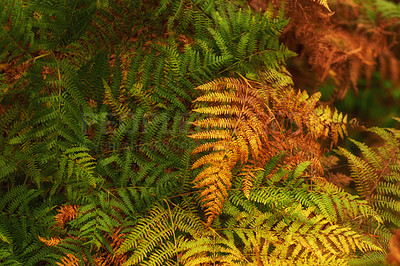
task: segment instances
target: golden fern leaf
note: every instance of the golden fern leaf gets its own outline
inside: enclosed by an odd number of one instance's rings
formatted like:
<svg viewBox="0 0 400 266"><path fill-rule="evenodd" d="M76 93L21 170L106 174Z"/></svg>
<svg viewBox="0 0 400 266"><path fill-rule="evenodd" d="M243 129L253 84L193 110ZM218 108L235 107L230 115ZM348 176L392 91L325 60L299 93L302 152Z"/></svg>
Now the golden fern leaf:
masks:
<svg viewBox="0 0 400 266"><path fill-rule="evenodd" d="M61 238L57 237L52 237L49 239L48 239L38 236L39 240L45 244L47 246L54 246L58 245L61 240Z"/></svg>
<svg viewBox="0 0 400 266"><path fill-rule="evenodd" d="M329 7L328 4L328 0L312 0L313 2L317 2L319 4L324 7L331 12L332 12Z"/></svg>
<svg viewBox="0 0 400 266"><path fill-rule="evenodd" d="M121 98L121 96L119 97L120 99L115 99L112 93L110 86L103 80L104 87L105 89L104 93L105 93L104 103L110 105L112 109L115 113L119 115L122 120L126 118L132 111L126 104L122 103Z"/></svg>
<svg viewBox="0 0 400 266"><path fill-rule="evenodd" d="M57 262L56 265L61 266L79 266L79 260L75 255L71 254L68 254L61 259L61 263Z"/></svg>
<svg viewBox="0 0 400 266"><path fill-rule="evenodd" d="M191 153L196 154L205 151L211 151L211 153L202 156L193 163L192 169L203 166L207 166L195 177L196 188L203 189L200 195L201 200L207 216L208 225L210 225L214 218L222 212L222 207L227 196L227 190L231 187L232 169L239 163L243 165L246 164L250 156L256 161L260 156L263 145L268 139L265 135L264 127L267 123L265 112L265 101L259 94L256 89L253 89L248 81L243 81L228 78L224 78L199 86L197 89L207 92L195 100L196 107L193 111L200 113L206 114L210 117L197 121L193 122L194 125L203 128L203 131L190 135L192 139L213 141L202 144ZM229 118L225 117L227 114Z"/></svg>
<svg viewBox="0 0 400 266"><path fill-rule="evenodd" d="M327 107L318 106L320 93L310 95L305 91L295 91L288 82L284 82L283 73L276 77L278 83L275 87L267 82L274 81L274 75L268 74L266 83L258 83L245 79L221 78L195 88L205 93L194 101L193 111L206 115L192 123L202 130L189 136L201 143L191 153L201 155L192 165L192 169L203 167L195 179L195 187L201 190L200 197L208 217L208 225L222 210L226 193L230 188L232 176L231 172L236 166L239 170L239 175L243 175L243 191L248 197L253 181L253 170L262 167L270 159L281 151L287 151L284 164L289 165L297 165L305 161L312 161L311 171L313 175L324 172L320 159L327 148L322 145L320 139L327 140L332 145L337 144L339 137L343 138L346 133L347 117L342 114Z"/></svg>
<svg viewBox="0 0 400 266"><path fill-rule="evenodd" d="M256 177L255 173L258 171L262 171L264 169L262 168L256 167L253 165L246 165L240 174L241 176L245 176L243 178L243 192L246 198L249 198L251 189L253 185L253 181L257 178Z"/></svg>
<svg viewBox="0 0 400 266"><path fill-rule="evenodd" d="M59 212L55 217L56 225L54 226L59 226L64 227L65 224L70 221L75 219L76 218L78 214L78 210L79 206L77 205L65 205L60 208L58 212Z"/></svg>

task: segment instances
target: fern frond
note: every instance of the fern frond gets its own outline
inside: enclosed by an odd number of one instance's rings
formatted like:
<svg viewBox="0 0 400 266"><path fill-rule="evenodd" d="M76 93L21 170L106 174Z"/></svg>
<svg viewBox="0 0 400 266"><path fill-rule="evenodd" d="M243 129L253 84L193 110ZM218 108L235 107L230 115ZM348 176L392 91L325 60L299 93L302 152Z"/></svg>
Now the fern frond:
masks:
<svg viewBox="0 0 400 266"><path fill-rule="evenodd" d="M48 239L38 236L39 240L43 242L45 245L50 246L54 246L58 245L58 243L62 240L58 237L52 237L49 239Z"/></svg>
<svg viewBox="0 0 400 266"><path fill-rule="evenodd" d="M87 181L90 186L96 187L95 169L95 165L94 158L87 153L88 149L84 147L75 147L66 150L60 163L60 170L59 174L62 179L65 174L69 178L74 174L78 180L81 179Z"/></svg>
<svg viewBox="0 0 400 266"><path fill-rule="evenodd" d="M2 264L35 265L43 261L49 261L48 256L51 252L51 248L43 244L38 235L50 235L50 230L52 223L51 218L52 205L59 202L49 200L41 197L38 190L28 188L27 186L17 186L7 191L1 191L3 196L0 201L0 239L1 259ZM55 243L57 239L50 239L48 244ZM46 237L41 239L46 241Z"/></svg>
<svg viewBox="0 0 400 266"><path fill-rule="evenodd" d="M189 135L194 139L200 141L200 145L193 150L192 154L201 154L199 158L193 163L192 168L205 167L194 180L197 188L204 189L200 194L201 201L205 203L206 213L210 214L207 221L211 222L221 212L225 197L226 191L230 189L232 178L232 171L236 166L240 169L244 184L243 188L247 197L252 185L253 173L264 165L270 159L281 151L286 151L292 156L284 158L289 164L302 165L304 161L311 161L313 170L318 173L322 173L322 166L319 160L325 150L317 140L330 140L331 146L337 144L339 136L343 139L346 134L347 117L336 110L332 112L328 107L316 107L321 94L308 95L305 91L296 93L293 88L284 89L282 83L276 85L280 93L276 91L273 85L254 82L246 79L222 78L195 88L205 93L194 100L195 106L194 111L208 116L194 122L193 125L200 127L202 131ZM284 79L279 75L276 80ZM272 77L268 79L274 81Z"/></svg>
<svg viewBox="0 0 400 266"><path fill-rule="evenodd" d="M398 158L399 140L400 136L396 130L386 130L382 128L372 128L367 130L374 133L384 140L383 145L376 147L371 147L358 141L352 140L353 143L361 150L361 157L355 155L349 151L339 147L340 154L344 156L348 161L352 178L355 180L357 191L361 197L371 204L376 212L380 214L386 224L392 224L399 227L397 216L399 212L398 203L398 187L399 175ZM379 228L378 232L382 237L382 243L386 243L389 241L387 232Z"/></svg>
<svg viewBox="0 0 400 266"><path fill-rule="evenodd" d="M193 124L205 128L218 126L224 130L209 130L193 134L189 137L196 139L204 139L208 140L215 139L220 141L203 144L198 148L193 151L193 153L211 149L217 151L203 156L194 163L192 168L197 168L203 165L211 164L211 166L199 174L195 180L198 184L197 187L201 188L205 186L210 186L201 193L202 201L207 203L203 206L208 206L206 212L210 215L209 222L211 222L216 215L220 214L226 193L226 189L230 189L231 175L231 171L238 161L242 164L246 164L250 154L256 161L259 157L263 139L262 138L263 127L267 122L262 115L262 107L263 101L257 98L257 92L249 92L249 88L247 88L236 80L232 79L222 79L200 86L199 90L211 91L220 88L224 90L235 87L237 95L235 96L233 92L229 92L229 97L225 97L227 94L218 94L212 93L205 96L200 96L196 101L200 104L204 102L214 101L222 104L218 106L198 108L193 111L212 115L229 115L234 116L227 121L222 117L211 118ZM214 97L220 95L224 97L220 98ZM224 147L224 151L217 152ZM229 102L232 105L224 105ZM244 96L243 100L239 99ZM221 121L226 123L219 123Z"/></svg>
<svg viewBox="0 0 400 266"><path fill-rule="evenodd" d="M153 265L173 265L173 259L183 248L188 239L185 236L185 234L197 235L202 230L203 226L198 218L192 215L188 212L176 207L172 209L168 206L168 209L161 206L154 206L151 210L149 216L141 221L127 237L121 247L117 250L117 254L125 254L128 250L132 250L132 256L128 259L124 265L130 265L145 261ZM146 238L146 242L141 241ZM160 240L162 244L159 246Z"/></svg>
<svg viewBox="0 0 400 266"><path fill-rule="evenodd" d="M329 7L328 4L328 0L311 0L315 2L316 2L321 5L325 7L328 11L332 12Z"/></svg>
<svg viewBox="0 0 400 266"><path fill-rule="evenodd" d="M78 210L79 206L75 205L65 205L60 208L57 215L55 216L56 226L59 226L64 227L66 223L67 223L77 218L78 214Z"/></svg>
<svg viewBox="0 0 400 266"><path fill-rule="evenodd" d="M71 254L66 254L66 256L61 259L61 263L57 262L56 265L61 266L65 266L69 265L74 266L79 266L79 260L75 255Z"/></svg>

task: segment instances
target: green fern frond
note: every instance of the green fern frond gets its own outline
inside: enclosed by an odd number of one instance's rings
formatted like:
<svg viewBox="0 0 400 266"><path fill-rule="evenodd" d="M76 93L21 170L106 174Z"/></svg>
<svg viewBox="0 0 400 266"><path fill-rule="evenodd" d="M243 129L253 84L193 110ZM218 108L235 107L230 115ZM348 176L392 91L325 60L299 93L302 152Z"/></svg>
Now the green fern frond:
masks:
<svg viewBox="0 0 400 266"><path fill-rule="evenodd" d="M60 170L59 174L60 178L66 177L68 179L75 175L78 180L83 179L81 180L87 181L90 186L96 187L96 183L95 162L94 158L89 154L87 152L89 148L81 147L74 147L66 150L61 159L60 164Z"/></svg>
<svg viewBox="0 0 400 266"><path fill-rule="evenodd" d="M24 57L31 58L34 48L29 46L30 43L34 44L35 36L33 29L33 21L26 9L24 9L25 2L21 0L14 0L12 1L2 1L0 8L3 11L0 15L0 23L1 27L0 36L0 46L2 50L0 54L0 62L10 62L15 59L21 60L21 55Z"/></svg>
<svg viewBox="0 0 400 266"><path fill-rule="evenodd" d="M396 18L400 18L400 5L389 1L382 0L378 0L374 2L379 12L381 12L384 17L391 19Z"/></svg>
<svg viewBox="0 0 400 266"><path fill-rule="evenodd" d="M57 203L41 197L39 191L34 189L30 189L26 186L17 186L7 191L0 191L3 196L0 201L0 251L0 261L6 265L36 265L41 262L47 261L49 262L53 261L48 256L51 252L51 248L43 247L37 236L39 234L50 234L50 228L52 224L51 217L52 204Z"/></svg>
<svg viewBox="0 0 400 266"><path fill-rule="evenodd" d="M396 130L388 130L381 128L372 128L367 130L376 134L384 140L382 146L370 147L363 143L353 140L352 141L361 151L360 157L343 148L339 148L339 152L348 160L351 174L351 176L355 181L358 194L369 203L382 218L385 223L400 226L397 217L399 212L398 203L398 188L399 175L398 158L399 140L400 136ZM378 227L374 233L382 236L382 243L387 243L389 235L383 230L382 232L382 227Z"/></svg>

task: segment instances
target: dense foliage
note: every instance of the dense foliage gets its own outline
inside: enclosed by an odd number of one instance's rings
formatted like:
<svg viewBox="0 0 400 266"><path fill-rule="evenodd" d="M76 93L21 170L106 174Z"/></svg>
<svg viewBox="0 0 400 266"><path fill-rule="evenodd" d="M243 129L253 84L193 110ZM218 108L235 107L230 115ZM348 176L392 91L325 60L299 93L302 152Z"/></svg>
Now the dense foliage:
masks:
<svg viewBox="0 0 400 266"><path fill-rule="evenodd" d="M361 94L372 86L383 85L380 94L397 95L400 67L399 30L400 4L388 0L346 1L300 0L296 1L184 0L4 0L0 2L0 196L0 265L382 265L385 261L400 262L400 233L393 235L400 226L400 132L394 128L364 127L362 115L344 113L334 107L341 99L345 106L349 88ZM350 132L370 132L369 143L347 137ZM354 146L344 146L347 138Z"/></svg>

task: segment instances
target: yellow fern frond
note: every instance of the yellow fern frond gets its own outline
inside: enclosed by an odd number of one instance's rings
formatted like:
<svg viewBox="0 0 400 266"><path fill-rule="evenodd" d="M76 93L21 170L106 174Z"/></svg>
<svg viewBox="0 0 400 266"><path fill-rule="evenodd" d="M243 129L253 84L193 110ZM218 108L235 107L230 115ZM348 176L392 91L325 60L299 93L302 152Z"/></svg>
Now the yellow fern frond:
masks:
<svg viewBox="0 0 400 266"><path fill-rule="evenodd" d="M249 198L251 188L252 188L254 180L256 179L255 173L258 171L263 170L263 169L258 167L254 167L254 165L247 165L240 175L243 176L243 192L246 198Z"/></svg>
<svg viewBox="0 0 400 266"><path fill-rule="evenodd" d="M196 89L204 91L217 91L233 89L237 87L240 83L239 84L238 80L226 78L220 78L211 82L198 86Z"/></svg>
<svg viewBox="0 0 400 266"><path fill-rule="evenodd" d="M209 139L207 140L214 139L221 139L232 140L232 133L228 131L224 130L210 130L208 131L204 131L192 134L192 135L189 136L194 139Z"/></svg>
<svg viewBox="0 0 400 266"><path fill-rule="evenodd" d="M236 106L222 105L218 106L204 107L198 108L193 110L194 112L207 114L212 115L236 115L236 116L242 113L243 110L242 110Z"/></svg>
<svg viewBox="0 0 400 266"><path fill-rule="evenodd" d="M194 154L200 153L206 151L222 151L228 149L231 144L231 143L230 139L226 140L227 139L222 139L222 140L215 142L206 143L202 144L194 149L192 152Z"/></svg>
<svg viewBox="0 0 400 266"><path fill-rule="evenodd" d="M189 136L194 139L212 141L200 145L191 153L196 154L205 151L211 151L211 153L202 156L192 165L192 169L204 166L208 166L200 172L195 179L196 187L202 189L200 196L207 217L209 225L215 217L221 213L223 204L227 195L227 191L231 185L231 180L232 176L231 171L238 163L243 165L246 164L250 156L254 159L259 158L265 142L269 139L265 137L265 132L264 128L267 123L264 107L265 103L264 99L260 97L257 91L248 84L250 82L226 78L223 78L200 86L196 88L207 92L195 100L196 108L192 111L208 115L210 117L193 122L194 126L198 126L204 130ZM227 114L230 118L226 118Z"/></svg>
<svg viewBox="0 0 400 266"><path fill-rule="evenodd" d="M316 2L322 6L323 6L328 10L331 12L332 12L329 7L328 4L328 0L313 0L311 1Z"/></svg>
<svg viewBox="0 0 400 266"><path fill-rule="evenodd" d="M227 153L224 149L224 151L215 152L211 154L208 154L203 156L199 159L192 165L192 169L194 169L200 167L204 165L209 165L207 164L215 165L224 161L227 157Z"/></svg>
<svg viewBox="0 0 400 266"><path fill-rule="evenodd" d="M240 103L244 101L243 100L239 98L237 98L235 94L232 92L224 91L222 92L212 92L208 94L201 96L194 100L194 102L206 101L207 102L224 102L228 103L235 102L235 101Z"/></svg>
<svg viewBox="0 0 400 266"><path fill-rule="evenodd" d="M105 89L104 93L105 93L104 103L110 105L114 112L119 115L122 120L124 120L132 111L128 106L121 101L121 99L115 99L112 93L110 86L103 80L104 87Z"/></svg>
<svg viewBox="0 0 400 266"><path fill-rule="evenodd" d="M227 128L232 128L236 127L237 120L233 118L207 118L205 119L193 122L192 123L193 125L198 126L204 128L210 127Z"/></svg>
<svg viewBox="0 0 400 266"><path fill-rule="evenodd" d="M296 91L283 79L284 75L280 74L276 79L282 81L276 86L254 82L246 79L221 78L195 88L205 93L194 101L193 111L206 115L191 124L200 128L199 132L190 135L189 137L200 142L198 147L193 150L192 154L201 156L192 164L192 169L204 167L194 180L197 188L201 189L200 196L205 212L211 215L207 218L210 223L220 212L225 199L225 193L230 187L232 176L231 172L236 166L239 170L239 175L243 175L243 191L248 197L253 181L253 170L263 166L270 159L281 151L287 151L286 165L296 165L305 161L312 162L312 171L319 173L323 172L322 166L319 160L323 153L323 148L318 139L330 140L332 145L337 143L339 137L343 138L347 133L346 129L347 117L327 107L317 106L321 94L317 93L310 95L305 91ZM273 80L273 75L267 75L268 80ZM254 169L246 168L250 163Z"/></svg>

